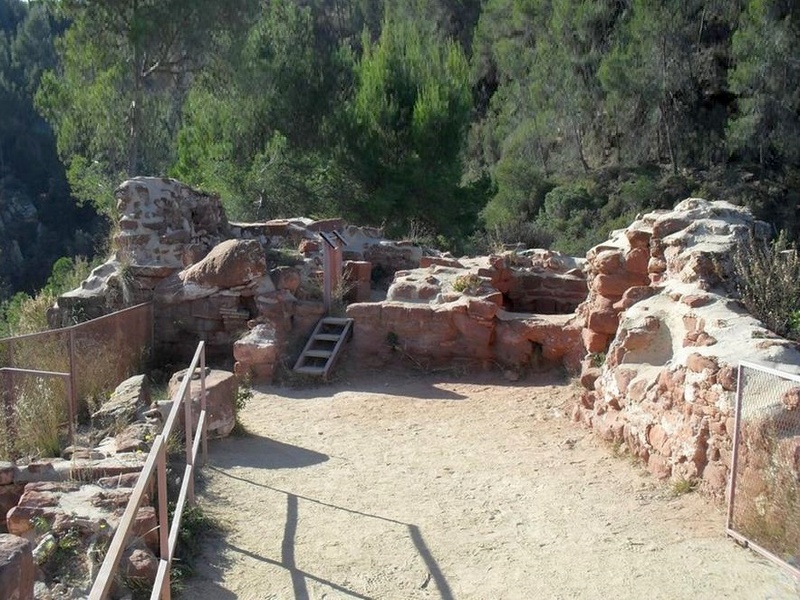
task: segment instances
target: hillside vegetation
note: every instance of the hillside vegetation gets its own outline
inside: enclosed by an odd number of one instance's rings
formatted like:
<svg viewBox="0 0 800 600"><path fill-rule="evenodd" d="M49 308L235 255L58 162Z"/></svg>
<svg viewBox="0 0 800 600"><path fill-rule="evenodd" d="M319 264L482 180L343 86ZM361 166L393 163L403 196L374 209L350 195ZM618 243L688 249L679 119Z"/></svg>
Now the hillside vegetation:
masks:
<svg viewBox="0 0 800 600"><path fill-rule="evenodd" d="M39 210L40 219L51 218L55 254L23 249L24 258L37 254L38 285L47 279L41 263L87 250L76 230L91 221L73 208L82 202L114 221L113 189L127 176L163 173L221 195L233 219L264 219L302 214L317 217L340 215L355 223L385 225L388 235L406 235L458 251L483 250L504 242L520 242L580 254L642 210L666 207L691 194L748 204L759 217L796 232L800 163L800 5L790 0L741 0L734 2L623 0L93 0L32 1L0 1L0 201L26 195ZM34 282L0 270L8 293Z"/></svg>

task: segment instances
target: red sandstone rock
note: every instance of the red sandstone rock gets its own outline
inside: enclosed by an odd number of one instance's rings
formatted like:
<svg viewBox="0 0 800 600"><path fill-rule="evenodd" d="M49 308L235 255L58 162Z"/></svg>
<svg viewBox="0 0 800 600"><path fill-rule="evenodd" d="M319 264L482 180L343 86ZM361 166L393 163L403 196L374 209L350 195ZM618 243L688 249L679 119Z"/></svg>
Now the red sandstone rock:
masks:
<svg viewBox="0 0 800 600"><path fill-rule="evenodd" d="M697 353L693 353L687 357L687 368L693 372L699 372L708 371L711 373L716 373L718 369L718 366L714 358L702 355Z"/></svg>
<svg viewBox="0 0 800 600"><path fill-rule="evenodd" d="M631 307L636 303L657 293L658 293L658 288L647 286L635 286L627 289L623 295L621 300L613 304L613 309L617 311L621 311Z"/></svg>
<svg viewBox="0 0 800 600"><path fill-rule="evenodd" d="M235 423L235 409L237 381L233 373L216 369L209 369L206 378L207 427L209 435L225 437L232 431ZM191 398L194 427L199 419L201 383L198 370L190 383L189 397ZM176 395L187 372L186 368L172 375L168 387L168 394L171 399ZM179 410L181 422L183 422L185 411Z"/></svg>
<svg viewBox="0 0 800 600"><path fill-rule="evenodd" d="M580 382L582 386L587 390L593 390L594 388L595 382L601 374L601 370L596 367L592 367L583 371L580 378Z"/></svg>
<svg viewBox="0 0 800 600"><path fill-rule="evenodd" d="M134 537L142 540L153 552L158 552L160 545L158 521L155 508L150 506L144 506L139 509L137 513L133 524L132 533Z"/></svg>
<svg viewBox="0 0 800 600"><path fill-rule="evenodd" d="M681 302L682 302L691 308L696 308L704 306L711 302L711 297L706 294L698 293L696 294L688 294L681 297Z"/></svg>
<svg viewBox="0 0 800 600"><path fill-rule="evenodd" d="M641 248L648 249L649 247L651 236L651 232L646 230L630 228L625 231L626 238L632 248Z"/></svg>
<svg viewBox="0 0 800 600"><path fill-rule="evenodd" d="M648 274L648 267L650 256L649 251L645 248L633 248L625 254L625 269L632 273L644 275Z"/></svg>
<svg viewBox="0 0 800 600"><path fill-rule="evenodd" d="M426 268L435 265L457 268L465 268L458 260L450 258L429 256L423 256L420 260L419 268Z"/></svg>
<svg viewBox="0 0 800 600"><path fill-rule="evenodd" d="M640 275L625 272L621 272L613 275L603 274L596 276L592 282L592 289L597 293L608 298L620 299L628 288L645 284L648 281Z"/></svg>
<svg viewBox="0 0 800 600"><path fill-rule="evenodd" d="M151 588L155 582L158 569L158 560L153 553L146 549L138 548L131 551L127 556L123 558L122 567L127 579L135 581L138 587L140 585L144 588Z"/></svg>
<svg viewBox="0 0 800 600"><path fill-rule="evenodd" d="M617 273L622 270L623 266L622 256L622 252L618 250L608 250L598 253L592 262L593 267L600 273L609 275Z"/></svg>
<svg viewBox="0 0 800 600"><path fill-rule="evenodd" d="M278 290L285 290L293 294L297 291L301 284L301 276L300 272L297 268L289 266L280 266L270 271L270 276L274 286Z"/></svg>
<svg viewBox="0 0 800 600"><path fill-rule="evenodd" d="M733 367L727 366L720 369L717 375L717 382L727 391L735 391L737 388L737 370Z"/></svg>
<svg viewBox="0 0 800 600"><path fill-rule="evenodd" d="M314 240L303 239L305 240L301 240L298 246L298 252L306 256L316 254L320 252L320 243Z"/></svg>
<svg viewBox="0 0 800 600"><path fill-rule="evenodd" d="M651 454L648 459L647 468L653 475L660 479L668 478L672 472L671 466L666 458L657 454Z"/></svg>
<svg viewBox="0 0 800 600"><path fill-rule="evenodd" d="M663 238L688 227L692 222L691 220L683 218L671 216L666 216L656 220L653 226L652 234L654 238Z"/></svg>
<svg viewBox="0 0 800 600"><path fill-rule="evenodd" d="M330 219L316 220L305 227L312 232L321 232L330 233L342 230L346 224L344 220L340 218L332 218Z"/></svg>
<svg viewBox="0 0 800 600"><path fill-rule="evenodd" d="M202 261L181 272L181 278L184 283L190 283L209 288L230 288L248 283L266 274L266 258L261 244L254 240L228 240L216 245Z"/></svg>
<svg viewBox="0 0 800 600"><path fill-rule="evenodd" d="M612 310L613 311L597 311L590 313L587 324L588 329L598 333L601 333L613 335L616 333L619 322L618 314Z"/></svg>
<svg viewBox="0 0 800 600"><path fill-rule="evenodd" d="M588 353L597 353L604 352L608 349L608 345L611 339L609 335L596 332L584 327L581 333L581 337L585 348Z"/></svg>
<svg viewBox="0 0 800 600"><path fill-rule="evenodd" d="M33 598L34 583L36 570L32 555L32 546L28 540L10 534L0 534L0 600L28 600Z"/></svg>
<svg viewBox="0 0 800 600"><path fill-rule="evenodd" d="M800 405L800 387L796 387L787 391L782 395L781 400L786 410L793 411L797 410Z"/></svg>

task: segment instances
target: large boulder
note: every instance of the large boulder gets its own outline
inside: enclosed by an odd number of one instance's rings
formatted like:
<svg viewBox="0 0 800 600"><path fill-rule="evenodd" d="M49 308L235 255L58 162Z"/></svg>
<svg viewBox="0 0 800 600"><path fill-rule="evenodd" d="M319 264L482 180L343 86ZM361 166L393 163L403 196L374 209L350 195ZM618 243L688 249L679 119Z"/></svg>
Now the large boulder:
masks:
<svg viewBox="0 0 800 600"><path fill-rule="evenodd" d="M257 240L227 240L214 247L204 259L181 272L180 278L185 285L194 285L206 288L226 289L248 284L254 280L267 275L266 258L263 248Z"/></svg>

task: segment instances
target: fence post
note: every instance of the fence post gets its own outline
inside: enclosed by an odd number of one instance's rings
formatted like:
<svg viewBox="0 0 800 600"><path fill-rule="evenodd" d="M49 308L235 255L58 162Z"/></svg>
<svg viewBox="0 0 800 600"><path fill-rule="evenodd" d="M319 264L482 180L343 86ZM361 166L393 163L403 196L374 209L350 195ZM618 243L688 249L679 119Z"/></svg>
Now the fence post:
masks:
<svg viewBox="0 0 800 600"><path fill-rule="evenodd" d="M201 408L201 414L204 414L207 409L206 386L206 376L205 353L205 345L204 342L200 357L201 381ZM202 463L204 467L207 462L208 449L207 438L207 429L208 415L204 420L203 428L202 432L197 433L202 436L201 440L202 448Z"/></svg>
<svg viewBox="0 0 800 600"><path fill-rule="evenodd" d="M5 427L6 435L6 448L8 456L13 459L15 457L16 437L13 385L12 372L4 370L2 370L3 382L2 395L3 393L3 403L5 415L3 426Z"/></svg>
<svg viewBox="0 0 800 600"><path fill-rule="evenodd" d="M183 400L185 412L185 446L186 462L187 466L193 465L193 459L192 455L193 445L192 427L193 429L192 402L192 396L191 392L194 370L190 370L186 372L189 379L185 388ZM193 505L195 503L194 490L194 476L192 472L188 486L188 502Z"/></svg>
<svg viewBox="0 0 800 600"><path fill-rule="evenodd" d="M159 537L160 553L160 560L170 562L169 539L168 502L168 497L166 471L166 444L162 444L160 448L157 460L157 478ZM169 568L167 568L165 577L164 588L170 590L170 577Z"/></svg>
<svg viewBox="0 0 800 600"><path fill-rule="evenodd" d="M728 506L726 527L730 530L733 526L733 521L734 503L736 488L736 477L738 465L738 450L740 439L741 415L744 378L744 365L738 365L736 399L734 419L734 431L728 434L732 434L733 442L728 495Z"/></svg>
<svg viewBox="0 0 800 600"><path fill-rule="evenodd" d="M68 395L70 405L69 409L70 417L70 424L69 422L70 431L71 445L75 445L74 434L74 423L77 413L77 373L75 341L75 331L74 327L69 327L69 370L70 374Z"/></svg>

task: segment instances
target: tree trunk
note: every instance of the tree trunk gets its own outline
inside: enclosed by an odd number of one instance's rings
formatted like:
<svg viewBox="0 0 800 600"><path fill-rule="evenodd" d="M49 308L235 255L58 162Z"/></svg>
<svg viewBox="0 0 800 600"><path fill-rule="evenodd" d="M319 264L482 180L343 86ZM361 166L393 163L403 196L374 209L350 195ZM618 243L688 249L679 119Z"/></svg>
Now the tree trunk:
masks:
<svg viewBox="0 0 800 600"><path fill-rule="evenodd" d="M571 118L571 122L576 143L578 151L579 158L585 174L591 170L586 160L584 153L582 141L582 136L575 120Z"/></svg>

